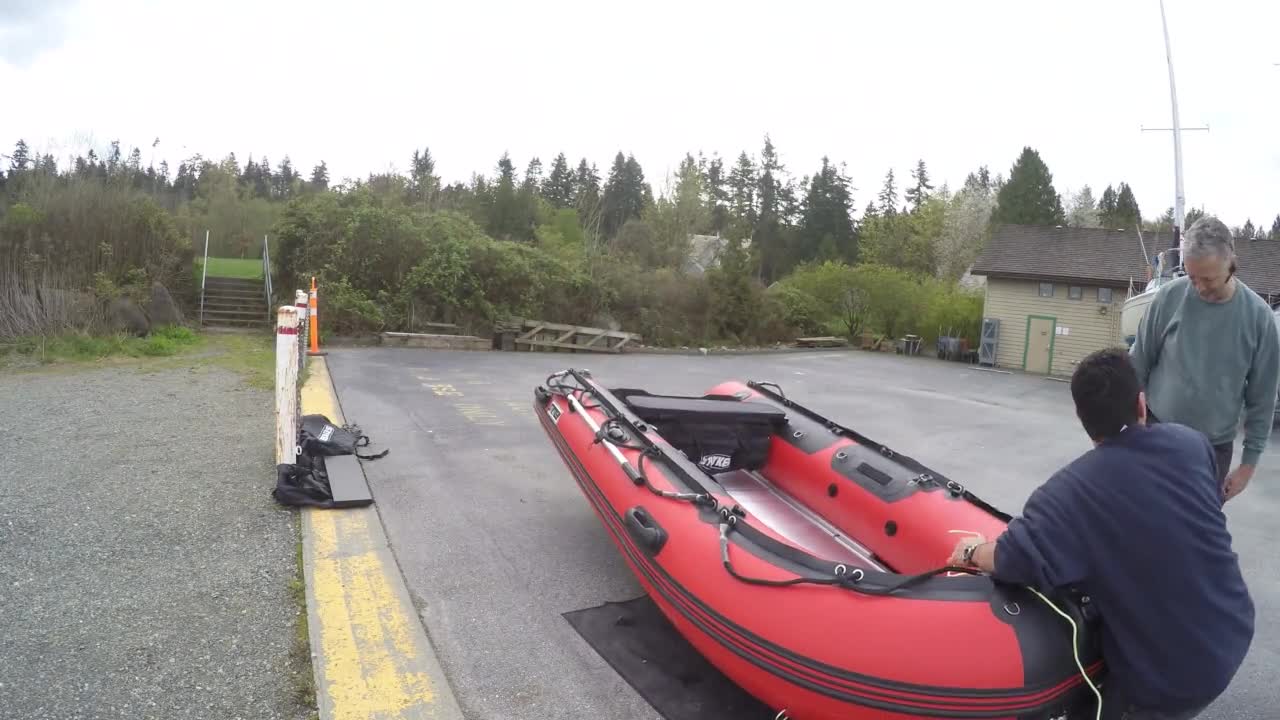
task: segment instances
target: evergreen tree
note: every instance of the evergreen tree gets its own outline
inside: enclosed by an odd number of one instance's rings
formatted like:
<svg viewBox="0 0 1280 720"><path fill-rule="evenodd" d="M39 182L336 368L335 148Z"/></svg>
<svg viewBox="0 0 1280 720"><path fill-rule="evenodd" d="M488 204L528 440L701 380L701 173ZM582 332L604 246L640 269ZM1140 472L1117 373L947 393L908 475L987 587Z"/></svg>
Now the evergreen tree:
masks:
<svg viewBox="0 0 1280 720"><path fill-rule="evenodd" d="M493 199L489 214L488 230L490 235L499 239L522 239L528 230L520 226L522 213L516 193L514 165L508 154L504 153L497 163L498 178L493 191Z"/></svg>
<svg viewBox="0 0 1280 720"><path fill-rule="evenodd" d="M814 259L843 259L849 262L857 262L858 250L851 217L851 198L849 190L849 180L824 155L821 169L810 180L799 233L799 245L798 262Z"/></svg>
<svg viewBox="0 0 1280 720"><path fill-rule="evenodd" d="M314 167L311 176L310 185L313 190L320 192L324 192L328 190L329 182L329 176L326 163L322 160L319 164Z"/></svg>
<svg viewBox="0 0 1280 720"><path fill-rule="evenodd" d="M1025 146L1020 156L1013 166L1008 181L1000 190L997 196L997 206L992 218L994 223L1001 223L1054 226L1064 224L1065 216L1060 197L1053 187L1052 175L1037 151Z"/></svg>
<svg viewBox="0 0 1280 720"><path fill-rule="evenodd" d="M551 171L542 187L542 195L552 206L558 209L569 208L573 206L576 194L574 176L567 163L567 159L563 152L558 154L553 163Z"/></svg>
<svg viewBox="0 0 1280 720"><path fill-rule="evenodd" d="M543 181L542 163L539 158L535 157L530 160L526 170L522 187L522 191L530 195L536 194L541 188Z"/></svg>
<svg viewBox="0 0 1280 720"><path fill-rule="evenodd" d="M429 204L440 187L440 178L434 174L435 164L429 149L425 148L420 152L415 149L411 162L409 192L410 200L416 204Z"/></svg>
<svg viewBox="0 0 1280 720"><path fill-rule="evenodd" d="M14 151L11 157L10 174L11 177L28 169L30 161L29 149L25 140L21 139L16 142Z"/></svg>
<svg viewBox="0 0 1280 720"><path fill-rule="evenodd" d="M863 225L879 217L879 210L874 202L869 201L863 213L861 220L861 224Z"/></svg>
<svg viewBox="0 0 1280 720"><path fill-rule="evenodd" d="M1129 229L1139 225L1141 221L1141 214L1135 197L1128 183L1121 182L1119 188L1116 199L1116 204L1114 216L1115 228Z"/></svg>
<svg viewBox="0 0 1280 720"><path fill-rule="evenodd" d="M106 171L108 176L115 176L119 170L121 162L121 153L119 140L113 140L110 145L111 149L106 164Z"/></svg>
<svg viewBox="0 0 1280 720"><path fill-rule="evenodd" d="M760 261L759 268L760 280L770 282L789 270L787 239L784 233L783 206L783 189L779 177L784 170L771 139L766 134L761 154L760 173L757 185L758 208L759 212L752 238L754 247Z"/></svg>
<svg viewBox="0 0 1280 720"><path fill-rule="evenodd" d="M708 273L707 280L710 289L712 316L715 320L720 337L738 339L743 338L751 326L753 317L757 314L752 290L750 260L740 241L730 238L722 247L719 253L717 266Z"/></svg>
<svg viewBox="0 0 1280 720"><path fill-rule="evenodd" d="M1273 241L1280 241L1280 214L1278 214L1273 222L1268 238Z"/></svg>
<svg viewBox="0 0 1280 720"><path fill-rule="evenodd" d="M1118 226L1116 222L1117 204L1117 194L1110 184L1104 191L1098 204L1098 217L1102 227L1115 230Z"/></svg>
<svg viewBox="0 0 1280 720"><path fill-rule="evenodd" d="M776 149L766 134L760 158L759 177L757 184L757 208L760 221L769 218L776 221L782 212L780 207L782 184L780 178L785 169L779 159Z"/></svg>
<svg viewBox="0 0 1280 720"><path fill-rule="evenodd" d="M912 177L916 182L915 186L906 191L905 196L913 212L918 211L923 203L930 197L930 192L934 187L930 184L925 162L920 158L916 167L911 173Z"/></svg>
<svg viewBox="0 0 1280 720"><path fill-rule="evenodd" d="M1238 233L1238 237L1245 239L1253 239L1256 233L1256 229L1250 219L1247 219L1244 225Z"/></svg>
<svg viewBox="0 0 1280 720"><path fill-rule="evenodd" d="M962 191L975 192L986 192L992 189L992 180L987 165L982 165L976 173L971 172L966 178Z"/></svg>
<svg viewBox="0 0 1280 720"><path fill-rule="evenodd" d="M886 216L891 216L897 214L897 191L895 185L894 173L891 168L887 173L885 179L882 189L878 197L880 214Z"/></svg>
<svg viewBox="0 0 1280 720"><path fill-rule="evenodd" d="M598 243L602 241L603 211L601 193L600 175L595 165L589 164L584 157L578 165L574 180L574 189L575 193L574 206L578 214L583 230L590 242Z"/></svg>
<svg viewBox="0 0 1280 720"><path fill-rule="evenodd" d="M274 182L269 161L265 155L259 163L259 171L255 179L254 196L265 199L270 199Z"/></svg>
<svg viewBox="0 0 1280 720"><path fill-rule="evenodd" d="M735 228L735 234L748 238L757 221L756 196L756 168L748 155L742 151L727 180L731 195L732 222Z"/></svg>
<svg viewBox="0 0 1280 720"><path fill-rule="evenodd" d="M628 219L639 217L651 198L651 193L645 183L642 169L633 156L625 156L619 151L616 156L604 189L603 198L603 206L602 229L607 237L614 237Z"/></svg>
<svg viewBox="0 0 1280 720"><path fill-rule="evenodd" d="M289 199L293 193L293 183L296 177L296 174L293 169L289 157L286 155L279 165L273 184L273 196L279 199Z"/></svg>
<svg viewBox="0 0 1280 720"><path fill-rule="evenodd" d="M257 164L254 160L251 154L238 180L240 187L247 193L251 193L256 185L258 170Z"/></svg>
<svg viewBox="0 0 1280 720"><path fill-rule="evenodd" d="M712 159L706 169L705 183L708 197L708 206L711 218L711 230L718 234L724 233L728 225L729 213L727 205L729 197L726 185L726 177L724 171L723 160L716 155Z"/></svg>

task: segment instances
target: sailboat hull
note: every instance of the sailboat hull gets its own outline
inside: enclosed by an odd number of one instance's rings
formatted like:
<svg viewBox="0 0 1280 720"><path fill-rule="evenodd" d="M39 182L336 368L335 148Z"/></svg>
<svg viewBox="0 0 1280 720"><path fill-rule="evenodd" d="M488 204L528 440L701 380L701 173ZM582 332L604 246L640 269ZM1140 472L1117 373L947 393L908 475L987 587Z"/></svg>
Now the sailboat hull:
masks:
<svg viewBox="0 0 1280 720"><path fill-rule="evenodd" d="M1157 290L1153 288L1127 299L1122 307L1121 320L1121 332L1127 346L1132 347L1142 319L1155 296Z"/></svg>

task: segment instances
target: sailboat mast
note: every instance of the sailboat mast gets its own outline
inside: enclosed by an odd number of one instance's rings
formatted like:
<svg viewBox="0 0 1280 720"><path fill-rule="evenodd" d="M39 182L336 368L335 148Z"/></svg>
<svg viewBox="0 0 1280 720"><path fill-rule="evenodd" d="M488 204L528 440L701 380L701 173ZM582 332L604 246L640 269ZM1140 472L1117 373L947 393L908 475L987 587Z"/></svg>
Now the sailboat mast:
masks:
<svg viewBox="0 0 1280 720"><path fill-rule="evenodd" d="M1184 208L1185 202L1183 184L1181 143L1181 132L1171 51L1163 0L1159 0L1168 67L1172 113L1172 130L1174 146L1175 180L1175 196L1173 233L1174 241L1173 247L1178 249L1184 222Z"/></svg>

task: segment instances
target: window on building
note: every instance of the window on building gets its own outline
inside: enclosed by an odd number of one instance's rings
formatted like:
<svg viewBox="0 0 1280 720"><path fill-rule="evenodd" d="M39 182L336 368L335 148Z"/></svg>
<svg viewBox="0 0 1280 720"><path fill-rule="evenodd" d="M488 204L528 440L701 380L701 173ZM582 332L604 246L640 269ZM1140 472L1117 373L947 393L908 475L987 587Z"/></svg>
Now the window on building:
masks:
<svg viewBox="0 0 1280 720"><path fill-rule="evenodd" d="M1082 300L1083 291L1082 287L1078 286L1069 286L1069 300Z"/></svg>
<svg viewBox="0 0 1280 720"><path fill-rule="evenodd" d="M1051 283L1039 283L1039 297L1053 297L1054 291L1054 285Z"/></svg>
<svg viewBox="0 0 1280 720"><path fill-rule="evenodd" d="M1107 304L1111 304L1113 299L1112 294L1112 288L1098 288L1097 293L1097 299L1099 303Z"/></svg>

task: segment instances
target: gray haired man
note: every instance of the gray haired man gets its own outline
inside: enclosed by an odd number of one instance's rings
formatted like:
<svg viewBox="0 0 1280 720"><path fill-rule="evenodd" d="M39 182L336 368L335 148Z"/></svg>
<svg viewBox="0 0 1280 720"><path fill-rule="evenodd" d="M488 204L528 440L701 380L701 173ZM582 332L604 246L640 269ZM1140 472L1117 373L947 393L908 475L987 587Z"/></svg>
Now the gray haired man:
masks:
<svg viewBox="0 0 1280 720"><path fill-rule="evenodd" d="M1228 227L1216 218L1204 217L1187 230L1182 246L1186 275L1163 285L1157 292L1141 322L1130 355L1147 396L1149 419L1182 424L1203 432L1213 445L1225 502L1241 492L1249 483L1270 435L1280 379L1280 333L1269 305L1237 277L1234 240ZM1245 431L1241 464L1229 473L1242 408Z"/></svg>

